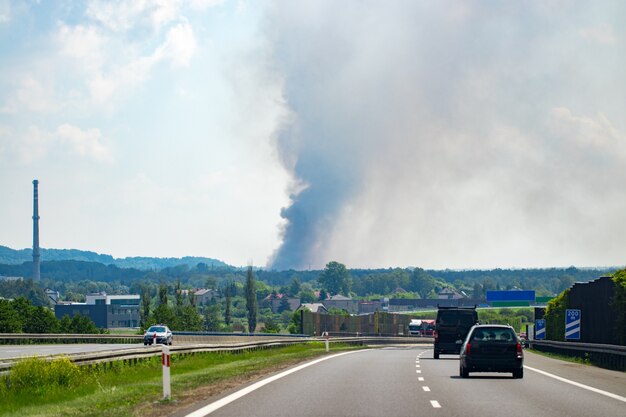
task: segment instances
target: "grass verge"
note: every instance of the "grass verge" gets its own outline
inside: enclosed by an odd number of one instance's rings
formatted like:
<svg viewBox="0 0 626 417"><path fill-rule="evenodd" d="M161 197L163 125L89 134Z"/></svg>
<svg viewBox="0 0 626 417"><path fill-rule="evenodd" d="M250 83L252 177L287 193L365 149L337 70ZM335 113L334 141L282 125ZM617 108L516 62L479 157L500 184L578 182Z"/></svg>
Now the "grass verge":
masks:
<svg viewBox="0 0 626 417"><path fill-rule="evenodd" d="M72 416L80 417L95 416L136 416L167 415L224 391L308 359L326 354L324 344L315 342L266 350L237 353L211 352L185 356L173 355L171 368L172 390L172 400L162 401L162 372L161 357L156 357L133 366L117 362L105 371L101 367L89 370L85 367L79 368L73 380L68 381L48 376L28 386L7 386L6 381L0 380L0 416L29 416L33 417ZM361 348L342 345L332 345L331 353ZM41 365L35 362L34 368L41 375Z"/></svg>
<svg viewBox="0 0 626 417"><path fill-rule="evenodd" d="M533 349L528 349L529 352L551 358L584 365L597 366L591 360L587 353L585 358L553 353L541 351Z"/></svg>

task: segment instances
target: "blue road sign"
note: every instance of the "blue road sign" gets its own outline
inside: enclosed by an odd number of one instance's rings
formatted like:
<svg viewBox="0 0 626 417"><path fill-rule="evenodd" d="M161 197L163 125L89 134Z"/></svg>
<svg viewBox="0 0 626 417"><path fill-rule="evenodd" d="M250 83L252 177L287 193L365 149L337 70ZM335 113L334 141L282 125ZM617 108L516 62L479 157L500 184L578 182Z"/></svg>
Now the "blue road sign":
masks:
<svg viewBox="0 0 626 417"><path fill-rule="evenodd" d="M580 331L581 311L577 309L567 309L565 319L565 340L580 340Z"/></svg>
<svg viewBox="0 0 626 417"><path fill-rule="evenodd" d="M535 339L538 340L544 340L546 336L546 323L544 319L539 319L535 321Z"/></svg>

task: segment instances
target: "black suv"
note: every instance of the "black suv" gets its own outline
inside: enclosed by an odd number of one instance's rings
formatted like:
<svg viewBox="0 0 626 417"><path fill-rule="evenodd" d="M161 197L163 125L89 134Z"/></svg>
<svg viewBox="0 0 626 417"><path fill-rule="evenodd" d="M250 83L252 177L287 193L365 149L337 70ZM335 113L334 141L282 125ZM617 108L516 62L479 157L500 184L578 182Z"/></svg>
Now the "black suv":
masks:
<svg viewBox="0 0 626 417"><path fill-rule="evenodd" d="M439 359L439 354L459 354L464 340L472 326L478 323L478 315L475 307L466 308L458 307L439 307L438 309L435 327L434 342L434 359Z"/></svg>

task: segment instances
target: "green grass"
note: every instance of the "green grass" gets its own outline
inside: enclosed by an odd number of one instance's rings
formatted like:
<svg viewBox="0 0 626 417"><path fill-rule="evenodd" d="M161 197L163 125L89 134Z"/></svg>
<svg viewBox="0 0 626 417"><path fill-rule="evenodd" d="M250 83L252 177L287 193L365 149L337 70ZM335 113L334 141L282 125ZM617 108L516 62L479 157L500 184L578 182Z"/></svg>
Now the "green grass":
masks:
<svg viewBox="0 0 626 417"><path fill-rule="evenodd" d="M283 365L311 358L325 354L324 343L318 342L266 350L237 353L203 353L186 356L173 355L171 369L172 387L172 401L162 401L162 368L159 356L134 366L126 365L120 362L114 364L112 368L105 371L101 368L89 370L85 367L79 369L78 383L72 382L62 386L55 382L39 384L34 387L15 387L7 388L5 381L0 381L0 416L39 416L43 417L56 416L109 416L114 417L152 415L165 405L175 406L178 401L189 401L190 392L195 389L201 389L219 383L234 383L239 378L273 370ZM356 348L347 346L331 345L331 353Z"/></svg>
<svg viewBox="0 0 626 417"><path fill-rule="evenodd" d="M587 353L585 358L578 357L541 351L533 349L528 349L529 352L551 358L579 364L595 366L591 361Z"/></svg>

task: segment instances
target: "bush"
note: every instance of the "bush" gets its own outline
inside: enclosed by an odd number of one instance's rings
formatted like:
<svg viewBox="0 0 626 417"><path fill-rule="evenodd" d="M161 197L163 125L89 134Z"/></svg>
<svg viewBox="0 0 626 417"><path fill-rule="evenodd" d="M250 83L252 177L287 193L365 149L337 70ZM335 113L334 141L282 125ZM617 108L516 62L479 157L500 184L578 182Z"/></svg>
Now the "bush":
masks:
<svg viewBox="0 0 626 417"><path fill-rule="evenodd" d="M13 391L27 391L44 393L52 388L60 387L69 388L76 386L81 382L81 372L76 364L71 363L67 358L58 359L48 362L39 358L29 358L17 362L10 371L10 389Z"/></svg>
<svg viewBox="0 0 626 417"><path fill-rule="evenodd" d="M616 325L615 331L617 336L618 342L622 345L626 345L626 269L618 271L614 274L612 279L615 284L615 294L611 301L611 306L615 313L616 321L615 325Z"/></svg>
<svg viewBox="0 0 626 417"><path fill-rule="evenodd" d="M570 289L567 289L558 296L548 302L544 318L546 322L546 340L565 341L565 311L568 307L568 296Z"/></svg>

